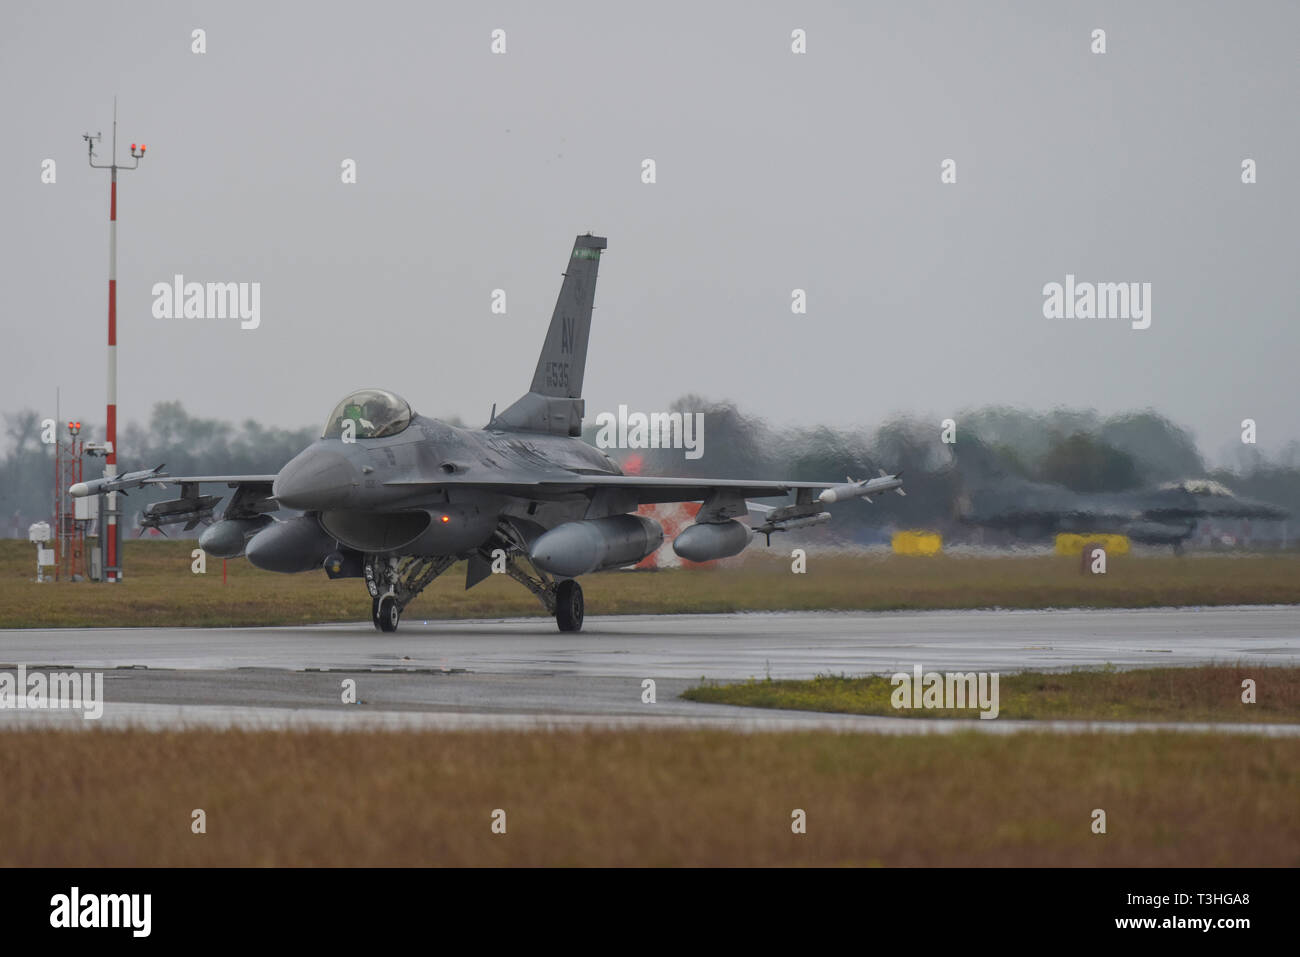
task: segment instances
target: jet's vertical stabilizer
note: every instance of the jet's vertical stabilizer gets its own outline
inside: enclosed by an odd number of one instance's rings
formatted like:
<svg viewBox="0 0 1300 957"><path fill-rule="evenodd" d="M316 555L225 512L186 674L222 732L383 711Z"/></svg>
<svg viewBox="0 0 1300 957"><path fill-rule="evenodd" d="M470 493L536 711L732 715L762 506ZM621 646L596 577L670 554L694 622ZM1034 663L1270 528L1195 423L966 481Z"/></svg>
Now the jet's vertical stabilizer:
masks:
<svg viewBox="0 0 1300 957"><path fill-rule="evenodd" d="M607 239L588 234L576 238L544 345L536 369L530 391L546 396L581 398L600 252L607 247Z"/></svg>
<svg viewBox="0 0 1300 957"><path fill-rule="evenodd" d="M608 246L605 238L586 234L576 238L553 315L529 392L490 422L488 428L547 432L579 436L585 407L581 397L600 252Z"/></svg>

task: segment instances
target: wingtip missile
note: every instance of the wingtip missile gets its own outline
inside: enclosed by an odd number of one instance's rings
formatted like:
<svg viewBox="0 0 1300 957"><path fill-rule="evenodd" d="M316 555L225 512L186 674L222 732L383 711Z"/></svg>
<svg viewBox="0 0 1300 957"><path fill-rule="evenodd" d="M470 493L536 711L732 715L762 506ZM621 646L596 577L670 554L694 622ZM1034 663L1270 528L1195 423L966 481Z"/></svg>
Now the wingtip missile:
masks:
<svg viewBox="0 0 1300 957"><path fill-rule="evenodd" d="M881 477L869 480L855 481L849 476L847 483L833 486L820 492L818 499L821 503L830 504L854 498L864 498L870 501L869 495L893 490L902 495L901 473L891 475L881 470Z"/></svg>
<svg viewBox="0 0 1300 957"><path fill-rule="evenodd" d="M846 483L822 490L818 496L818 500L823 503L829 504L855 497L865 497L866 492L861 489L865 482L859 484L850 476L846 476Z"/></svg>
<svg viewBox="0 0 1300 957"><path fill-rule="evenodd" d="M141 487L147 479L160 477L165 466L161 464L155 468L126 473L119 476L102 478L73 484L68 491L74 497L83 497L94 494L104 494L112 492L123 492L127 489Z"/></svg>

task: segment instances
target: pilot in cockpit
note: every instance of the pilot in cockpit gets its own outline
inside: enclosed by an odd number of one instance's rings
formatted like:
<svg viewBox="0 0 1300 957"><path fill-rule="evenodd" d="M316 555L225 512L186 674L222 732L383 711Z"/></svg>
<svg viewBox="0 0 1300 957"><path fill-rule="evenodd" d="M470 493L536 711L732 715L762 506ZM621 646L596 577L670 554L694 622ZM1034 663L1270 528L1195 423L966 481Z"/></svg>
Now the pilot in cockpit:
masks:
<svg viewBox="0 0 1300 957"><path fill-rule="evenodd" d="M366 418L364 407L356 403L349 403L344 410L344 418L353 420L356 424L358 434L364 436L372 434L374 430L373 422Z"/></svg>

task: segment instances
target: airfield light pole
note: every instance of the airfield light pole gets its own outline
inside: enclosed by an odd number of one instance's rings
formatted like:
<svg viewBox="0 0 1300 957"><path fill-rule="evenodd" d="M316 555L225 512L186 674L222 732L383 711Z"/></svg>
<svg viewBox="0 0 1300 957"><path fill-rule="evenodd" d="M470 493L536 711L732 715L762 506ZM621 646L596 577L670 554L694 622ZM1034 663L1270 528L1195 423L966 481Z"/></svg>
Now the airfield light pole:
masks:
<svg viewBox="0 0 1300 957"><path fill-rule="evenodd" d="M102 139L98 131L93 137L87 133L82 136L87 143L89 164L93 168L111 170L111 182L109 234L108 321L107 345L108 349L107 389L105 478L111 478L117 475L116 404L116 330L117 186L118 170L135 170L146 149L144 145L131 144L130 155L136 162L130 166L119 166L116 161L117 106L115 96L112 141L112 158L110 164L96 164L95 159L95 143ZM119 551L120 539L118 522L117 493L109 492L106 497L106 507L101 530L101 551L103 555L103 580L107 582L121 582L121 572Z"/></svg>

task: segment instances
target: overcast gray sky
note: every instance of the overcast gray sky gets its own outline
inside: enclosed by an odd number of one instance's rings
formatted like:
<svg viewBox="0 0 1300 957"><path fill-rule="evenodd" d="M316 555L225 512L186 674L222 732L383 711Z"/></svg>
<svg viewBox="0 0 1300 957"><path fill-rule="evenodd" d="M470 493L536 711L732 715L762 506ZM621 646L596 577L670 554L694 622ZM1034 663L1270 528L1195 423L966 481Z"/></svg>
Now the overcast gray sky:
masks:
<svg viewBox="0 0 1300 957"><path fill-rule="evenodd" d="M6 139L0 174L9 228L0 233L5 295L0 369L4 406L52 414L58 384L65 414L103 421L108 173L88 169L81 132L102 130L107 158L113 93L119 94L119 156L132 141L149 145L141 170L121 174L119 209L119 418L142 422L156 399L180 399L194 413L287 426L319 423L346 391L383 384L429 415L458 414L475 426L527 389L575 233L606 234L586 381L588 417L621 404L652 412L688 391L730 400L779 424L874 425L896 411L940 418L982 404L1091 407L1107 413L1151 405L1190 429L1212 457L1238 439L1242 418L1256 418L1263 452L1300 437L1296 279L1300 5L1293 3L560 3L5 3L0 41ZM153 318L151 286L179 272L189 281L261 283L261 327L243 331L236 320ZM1138 331L1122 320L1045 319L1043 286L1070 273L1080 281L1152 283L1152 327ZM492 289L507 291L507 315L489 312ZM792 289L807 290L807 315L791 314ZM957 184L940 183L940 163L956 160ZM1241 184L1243 159L1256 160L1258 183ZM1106 54L1090 53L1093 29L1106 30ZM793 29L806 30L807 54L791 53ZM357 161L357 183L341 183L343 159ZM657 183L641 183L643 159L657 161ZM193 29L206 30L206 54L191 53ZM41 183L43 160L57 161L57 182ZM506 33L506 54L490 52L495 28Z"/></svg>

